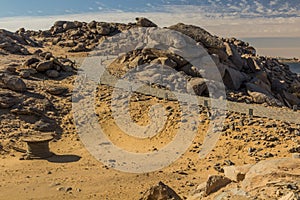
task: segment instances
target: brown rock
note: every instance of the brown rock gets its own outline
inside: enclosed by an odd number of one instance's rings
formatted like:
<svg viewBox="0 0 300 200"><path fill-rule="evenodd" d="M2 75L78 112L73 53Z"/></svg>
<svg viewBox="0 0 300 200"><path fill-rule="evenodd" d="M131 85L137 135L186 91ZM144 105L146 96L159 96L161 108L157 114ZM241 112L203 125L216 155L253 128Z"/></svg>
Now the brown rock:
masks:
<svg viewBox="0 0 300 200"><path fill-rule="evenodd" d="M210 175L207 180L204 195L206 196L211 194L226 186L230 183L231 183L231 180L223 176L215 175Z"/></svg>
<svg viewBox="0 0 300 200"><path fill-rule="evenodd" d="M146 18L141 17L137 17L136 20L137 22L135 23L139 26L144 27L157 27L157 25L148 19Z"/></svg>
<svg viewBox="0 0 300 200"><path fill-rule="evenodd" d="M246 165L242 166L227 166L223 167L224 171L224 175L231 180L237 182L243 181L247 172L249 171L252 166L253 165Z"/></svg>
<svg viewBox="0 0 300 200"><path fill-rule="evenodd" d="M249 79L249 78L246 74L234 69L227 67L225 71L225 74L223 80L226 87L230 89L238 90L243 82Z"/></svg>
<svg viewBox="0 0 300 200"><path fill-rule="evenodd" d="M139 200L182 200L182 198L172 189L168 186L161 182L160 181L158 185L153 187L145 193L141 199Z"/></svg>
<svg viewBox="0 0 300 200"><path fill-rule="evenodd" d="M25 92L27 90L25 82L20 78L14 77L6 77L4 80L4 82L5 86L11 90L18 92Z"/></svg>
<svg viewBox="0 0 300 200"><path fill-rule="evenodd" d="M50 78L57 78L61 75L60 74L57 70L48 70L46 73L46 75Z"/></svg>
<svg viewBox="0 0 300 200"><path fill-rule="evenodd" d="M53 68L53 61L46 61L39 63L36 68L37 71L40 72L44 72Z"/></svg>
<svg viewBox="0 0 300 200"><path fill-rule="evenodd" d="M300 159L285 158L281 158L281 159L272 160L268 160L262 161L258 163L251 167L251 168L246 175L245 178L242 183L242 186L246 193L247 192L259 188L266 186L267 184L275 181L280 182L288 182L296 180L298 180L300 175Z"/></svg>

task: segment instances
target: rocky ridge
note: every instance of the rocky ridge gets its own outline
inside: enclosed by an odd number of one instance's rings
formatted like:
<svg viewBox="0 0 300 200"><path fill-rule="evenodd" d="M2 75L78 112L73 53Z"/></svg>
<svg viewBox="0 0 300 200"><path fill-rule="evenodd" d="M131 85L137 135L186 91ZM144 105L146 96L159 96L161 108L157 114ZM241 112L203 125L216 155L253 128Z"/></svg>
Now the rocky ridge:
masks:
<svg viewBox="0 0 300 200"><path fill-rule="evenodd" d="M138 18L137 23L127 24L113 24L94 21L90 23L59 21L49 31L27 31L21 29L15 33L0 31L0 46L2 57L11 54L18 54L9 63L1 64L0 73L0 107L1 115L0 135L1 139L0 152L4 155L17 149L18 141L25 135L46 132L56 133L59 139L60 134L67 134L76 132L71 112L71 101L72 85L77 69L76 63L66 57L75 56L90 51L106 38L134 27L157 27L154 23L144 18ZM257 56L254 48L244 42L234 38L226 39L213 36L202 28L183 24L178 24L168 28L180 32L189 36L206 49L212 58L219 70L227 90L227 98L232 101L251 103L262 103L267 105L284 106L292 108L293 105L299 105L300 82L298 77L289 70L288 66L280 63L277 59ZM262 179L263 175L256 173L256 169L265 166L274 165L273 161L269 163L258 164L248 171L248 166L234 167L227 167L235 164L229 160L223 163L217 163L213 168L219 173L209 177L207 182L197 188L193 195L208 199L222 188L229 186L230 190L219 195L228 196L233 195L251 200L256 194L261 194L260 199L277 197L289 199L297 199L300 185L297 181L299 172L294 168L299 165L297 160L289 160L278 163L292 172L290 174L282 171L274 177L270 176L270 182L262 184L260 188L252 187ZM256 118L251 119L237 113L229 113L222 132L222 136L228 145L232 143L242 143L246 145L250 145L245 156L253 161L258 162L270 159L278 156L300 152L299 144L299 125L280 121ZM142 64L161 64L171 67L186 77L190 82L194 91L197 95L208 95L206 82L199 71L186 60L171 52L152 49L144 49L130 52L116 60L107 70L112 74L120 78L129 69L135 68ZM171 188L161 182L157 187L153 187L144 195L144 199L156 199L181 198ZM66 53L62 56L54 56L55 52L43 50L53 46L63 49ZM279 177L286 177L284 184L275 183L271 180ZM235 181L240 184L232 186L236 188L243 187L243 191L235 191L230 188ZM108 111L104 110L103 121L108 120L111 116ZM196 143L190 152L197 152L200 146ZM206 124L210 118L205 115L200 123ZM109 95L105 94L100 98L109 103ZM278 169L270 168L266 169L270 175ZM270 197L262 189L274 191ZM192 170L189 164L189 172L177 172L186 175ZM198 184L188 183L189 187L194 188ZM285 149L284 152L276 152L279 147ZM147 97L140 95L136 99L147 99ZM274 193L279 187L281 192ZM153 78L146 74L147 79ZM142 116L138 113L136 119ZM154 75L161 72L155 71ZM104 87L105 91L111 91ZM287 167L286 163L291 163ZM240 151L239 147L235 147Z"/></svg>

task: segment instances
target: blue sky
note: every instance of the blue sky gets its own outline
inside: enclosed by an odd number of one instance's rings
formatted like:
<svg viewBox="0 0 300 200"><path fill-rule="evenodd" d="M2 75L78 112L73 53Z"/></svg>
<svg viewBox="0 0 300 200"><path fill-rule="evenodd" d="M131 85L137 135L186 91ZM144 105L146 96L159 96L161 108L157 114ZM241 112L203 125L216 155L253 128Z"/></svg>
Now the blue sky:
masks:
<svg viewBox="0 0 300 200"><path fill-rule="evenodd" d="M267 17L296 17L300 17L299 11L300 9L300 4L299 0L153 0L149 1L145 0L1 0L0 17L31 16L46 16L70 14L79 14L91 12L117 11L128 12L154 12L152 11L168 12L170 6L190 6L201 7L201 10L209 14L213 12L228 15L247 17L256 17L260 16ZM183 11L190 12L187 10L181 10Z"/></svg>

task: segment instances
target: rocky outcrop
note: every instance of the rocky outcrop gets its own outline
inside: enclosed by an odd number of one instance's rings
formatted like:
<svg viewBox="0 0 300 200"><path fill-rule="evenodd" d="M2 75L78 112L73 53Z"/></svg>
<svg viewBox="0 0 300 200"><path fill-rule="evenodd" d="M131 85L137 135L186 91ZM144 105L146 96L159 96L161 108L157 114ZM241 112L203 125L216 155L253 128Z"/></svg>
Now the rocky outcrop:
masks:
<svg viewBox="0 0 300 200"><path fill-rule="evenodd" d="M210 69L217 67L227 92L227 98L232 101L241 101L247 103L255 103L264 104L275 106L286 106L291 108L295 105L300 106L300 77L290 71L288 66L273 58L258 56L254 47L250 46L248 43L235 38L222 38L213 35L202 28L196 26L180 23L162 30L172 30L188 36L194 40L197 45L203 47L201 52L195 48L189 47L189 52L182 51L183 46L187 45L186 41L181 41L179 36L169 38L163 33L154 36L166 42L170 42L171 46L165 51L155 49L155 44L150 43L151 48L145 48L129 52L119 58L110 66L109 72L119 77L124 74L129 70L141 65L150 64L156 64L168 66L179 72L184 72L188 81L197 78L214 79L215 77L204 77ZM146 18L138 17L135 23L124 24L118 23L111 23L92 21L88 23L75 21L58 21L48 30L38 32L21 30L14 34L1 31L18 42L18 44L27 45L36 45L37 40L44 44L53 45L64 48L71 53L87 52L92 50L105 39L123 31L138 27L158 27L155 23ZM51 66L52 60L46 59L47 61L36 68L36 70L44 71L52 70L46 73L50 77L54 78L59 76L54 66ZM192 87L197 88L195 92L199 95L208 95L203 84L197 86L193 83ZM201 66L194 66L185 59L186 55L188 57L199 57ZM13 45L17 50L10 49L13 52L23 52L17 45ZM23 72L22 77L28 77L28 73ZM36 65L31 60L27 65ZM148 42L153 42L150 36ZM207 51L208 55L204 55Z"/></svg>
<svg viewBox="0 0 300 200"><path fill-rule="evenodd" d="M10 53L13 54L28 55L30 54L28 50L25 46L38 47L42 46L28 35L26 34L25 34L24 30L17 31L16 33L13 33L6 30L0 29L0 52L2 52L4 54Z"/></svg>
<svg viewBox="0 0 300 200"><path fill-rule="evenodd" d="M156 186L154 186L147 191L140 200L172 200L182 200L182 198L172 189L168 186L161 182L158 182L160 183Z"/></svg>

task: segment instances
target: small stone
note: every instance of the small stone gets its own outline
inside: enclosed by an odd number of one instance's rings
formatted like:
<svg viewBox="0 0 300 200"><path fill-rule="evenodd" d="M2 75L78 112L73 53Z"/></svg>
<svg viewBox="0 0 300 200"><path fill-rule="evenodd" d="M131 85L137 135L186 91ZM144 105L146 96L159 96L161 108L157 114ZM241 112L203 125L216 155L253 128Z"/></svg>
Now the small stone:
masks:
<svg viewBox="0 0 300 200"><path fill-rule="evenodd" d="M72 187L66 187L65 192L67 192L72 191Z"/></svg>

